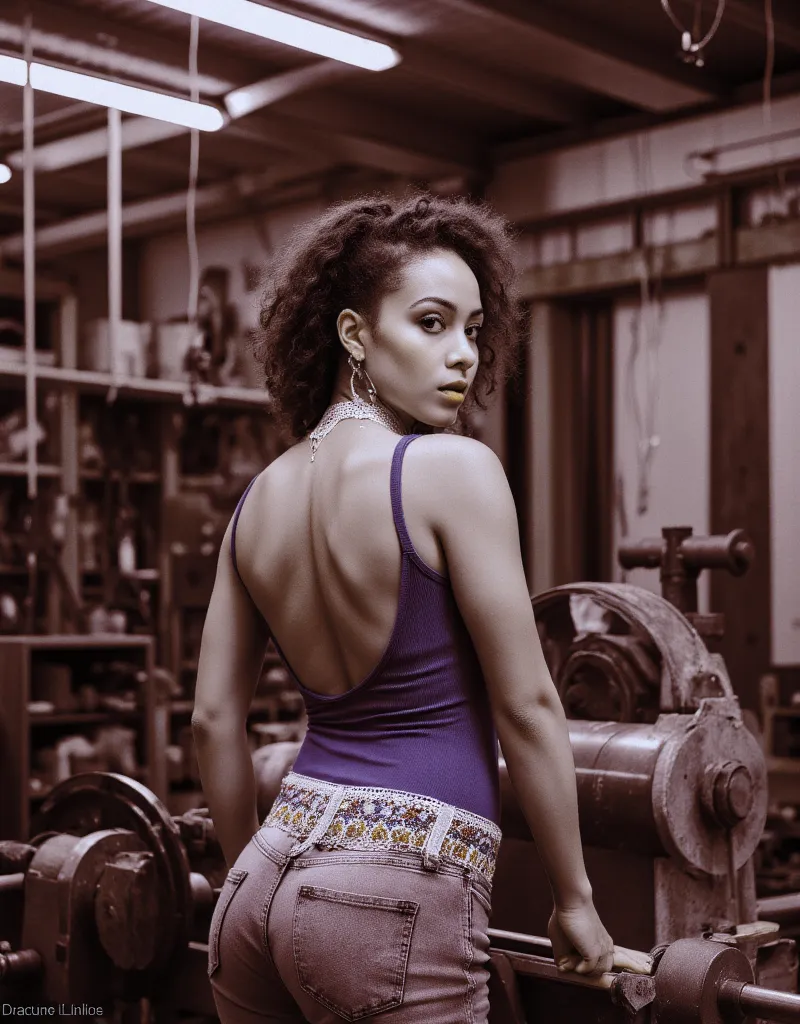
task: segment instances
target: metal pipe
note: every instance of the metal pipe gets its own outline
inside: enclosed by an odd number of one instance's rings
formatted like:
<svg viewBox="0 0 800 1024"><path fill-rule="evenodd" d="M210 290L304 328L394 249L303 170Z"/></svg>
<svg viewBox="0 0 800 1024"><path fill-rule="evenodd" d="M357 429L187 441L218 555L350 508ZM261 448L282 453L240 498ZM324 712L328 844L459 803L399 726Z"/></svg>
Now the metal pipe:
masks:
<svg viewBox="0 0 800 1024"><path fill-rule="evenodd" d="M569 736L576 768L582 839L587 845L635 852L650 856L665 855L664 846L659 834L653 808L653 779L658 758L669 735L638 724L568 720ZM530 840L530 833L509 778L505 762L500 760L500 772L502 803L502 829L505 837Z"/></svg>
<svg viewBox="0 0 800 1024"><path fill-rule="evenodd" d="M784 927L800 924L800 892L789 893L762 898L757 901L757 912L759 920L773 921Z"/></svg>
<svg viewBox="0 0 800 1024"><path fill-rule="evenodd" d="M6 978L15 980L39 976L42 971L42 961L38 952L32 949L28 949L15 952L0 954L0 980Z"/></svg>
<svg viewBox="0 0 800 1024"><path fill-rule="evenodd" d="M742 1018L756 1017L760 1019L772 1021L778 1024L800 1024L800 995L768 989L734 980L727 980L720 984L718 995L719 1010L738 1012Z"/></svg>
<svg viewBox="0 0 800 1024"><path fill-rule="evenodd" d="M21 872L16 872L5 875L0 875L0 893L12 892L16 891L20 891L24 888L25 873Z"/></svg>

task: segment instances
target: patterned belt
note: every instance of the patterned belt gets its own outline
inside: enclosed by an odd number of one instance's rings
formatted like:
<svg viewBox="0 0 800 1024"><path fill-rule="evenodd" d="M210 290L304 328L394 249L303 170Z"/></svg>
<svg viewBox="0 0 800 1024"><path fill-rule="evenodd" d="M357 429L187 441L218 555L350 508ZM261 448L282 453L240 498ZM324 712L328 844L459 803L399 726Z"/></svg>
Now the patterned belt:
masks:
<svg viewBox="0 0 800 1024"><path fill-rule="evenodd" d="M417 851L422 853L424 866L434 866L439 856L479 871L491 882L502 835L500 829L488 819L426 796L377 787L342 786L291 772L283 780L279 793L263 825L278 827L300 841L304 848L313 845L331 849L338 848L369 850Z"/></svg>

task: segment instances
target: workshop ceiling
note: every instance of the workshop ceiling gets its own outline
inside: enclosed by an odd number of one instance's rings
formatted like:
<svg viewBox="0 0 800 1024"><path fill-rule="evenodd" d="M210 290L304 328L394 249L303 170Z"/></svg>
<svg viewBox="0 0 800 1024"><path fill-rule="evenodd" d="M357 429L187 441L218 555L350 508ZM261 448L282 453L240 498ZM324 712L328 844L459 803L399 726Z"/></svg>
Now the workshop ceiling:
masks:
<svg viewBox="0 0 800 1024"><path fill-rule="evenodd" d="M686 64L679 58L680 36L657 0L346 0L301 0L281 4L282 9L389 42L403 55L399 66L377 74L344 67L257 37L201 21L198 64L201 97L219 102L231 89L272 78L280 85L278 98L215 133L201 133L198 187L209 190L197 213L202 218L228 207L245 209L264 204L300 182L360 173L403 176L428 183L462 181L477 187L501 157L591 136L628 124L643 125L685 114L759 99L767 56L769 0L727 0L719 31L708 46L703 67ZM189 94L189 17L144 0L5 0L0 9L0 53L22 55L25 9L32 11L33 49L39 59L183 95ZM105 109L36 93L35 140L43 158L48 144L64 139L57 170L36 166L36 220L39 229L102 211L106 202L106 159L99 137L107 120ZM176 195L186 188L190 150L188 132L131 146L123 153L123 201L128 206ZM800 4L795 0L771 0L775 43L772 95L800 90ZM22 145L22 89L0 84L0 159L18 167ZM22 230L22 173L0 188L0 243ZM704 30L713 19L718 0L671 0L672 11L689 28L697 15ZM125 227L131 234L162 229L179 214L166 203L160 216L148 219L146 208Z"/></svg>

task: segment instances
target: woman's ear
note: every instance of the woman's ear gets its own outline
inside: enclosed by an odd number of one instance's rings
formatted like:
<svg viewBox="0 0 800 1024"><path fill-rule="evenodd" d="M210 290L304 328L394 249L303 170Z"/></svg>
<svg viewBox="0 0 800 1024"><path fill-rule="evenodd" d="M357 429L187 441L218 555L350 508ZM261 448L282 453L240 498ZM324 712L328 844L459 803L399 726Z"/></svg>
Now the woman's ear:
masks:
<svg viewBox="0 0 800 1024"><path fill-rule="evenodd" d="M348 353L360 362L365 357L364 335L368 328L362 316L351 309L347 308L341 311L337 319L337 330L340 341Z"/></svg>

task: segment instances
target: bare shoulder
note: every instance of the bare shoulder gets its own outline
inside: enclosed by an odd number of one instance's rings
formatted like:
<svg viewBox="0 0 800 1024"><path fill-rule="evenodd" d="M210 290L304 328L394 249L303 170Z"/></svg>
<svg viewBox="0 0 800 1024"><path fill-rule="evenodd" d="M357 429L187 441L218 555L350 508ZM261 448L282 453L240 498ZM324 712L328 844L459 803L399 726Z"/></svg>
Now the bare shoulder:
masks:
<svg viewBox="0 0 800 1024"><path fill-rule="evenodd" d="M476 439L456 434L424 435L418 439L409 451L414 453L414 458L428 468L450 474L462 475L466 471L498 470L503 473L501 462L489 446Z"/></svg>
<svg viewBox="0 0 800 1024"><path fill-rule="evenodd" d="M480 511L506 512L513 509L513 500L503 465L492 449L476 439L454 434L439 434L420 437L410 448L408 454L408 482L416 497L423 502L433 525L444 525Z"/></svg>

